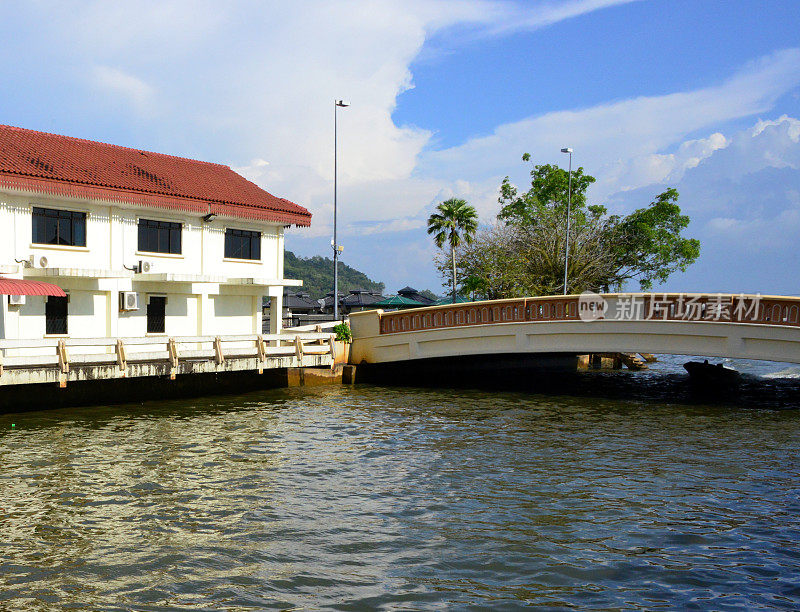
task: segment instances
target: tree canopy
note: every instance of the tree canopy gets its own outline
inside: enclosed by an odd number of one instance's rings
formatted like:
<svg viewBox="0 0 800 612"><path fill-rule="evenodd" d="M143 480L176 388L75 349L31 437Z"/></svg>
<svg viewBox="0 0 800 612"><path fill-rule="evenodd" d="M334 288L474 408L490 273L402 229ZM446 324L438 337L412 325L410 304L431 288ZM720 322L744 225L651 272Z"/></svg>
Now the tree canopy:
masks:
<svg viewBox="0 0 800 612"><path fill-rule="evenodd" d="M442 248L447 242L450 246L452 275L451 282L453 302L455 302L457 292L456 249L463 244L469 245L472 241L478 226L477 211L463 199L452 198L439 204L435 213L429 215L427 233L433 236L437 247Z"/></svg>
<svg viewBox="0 0 800 612"><path fill-rule="evenodd" d="M496 225L481 229L473 242L459 246L456 253L456 266L462 279L462 293L474 293L489 298L556 294L564 290L564 263L567 223L568 172L554 165L533 165L530 189L521 193L506 177L500 188L499 201L501 208ZM572 294L587 290L602 291L621 288L627 281L637 281L643 291L666 281L673 272L684 270L699 257L700 241L682 236L690 221L678 205L678 192L671 188L656 196L650 204L626 216L610 215L603 205L587 205L586 190L596 180L579 168L573 172L570 221L568 288ZM437 263L444 274L444 260ZM529 161L527 153L522 160Z"/></svg>

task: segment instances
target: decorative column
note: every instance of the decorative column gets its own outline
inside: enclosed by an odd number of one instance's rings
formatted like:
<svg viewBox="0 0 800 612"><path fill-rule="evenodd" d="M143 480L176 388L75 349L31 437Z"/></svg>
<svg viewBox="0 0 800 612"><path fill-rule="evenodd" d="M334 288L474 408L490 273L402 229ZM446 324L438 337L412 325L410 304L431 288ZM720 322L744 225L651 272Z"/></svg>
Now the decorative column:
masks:
<svg viewBox="0 0 800 612"><path fill-rule="evenodd" d="M281 286L276 288L276 295L270 295L270 327L269 334L276 334L280 333L282 326L282 299L283 295Z"/></svg>

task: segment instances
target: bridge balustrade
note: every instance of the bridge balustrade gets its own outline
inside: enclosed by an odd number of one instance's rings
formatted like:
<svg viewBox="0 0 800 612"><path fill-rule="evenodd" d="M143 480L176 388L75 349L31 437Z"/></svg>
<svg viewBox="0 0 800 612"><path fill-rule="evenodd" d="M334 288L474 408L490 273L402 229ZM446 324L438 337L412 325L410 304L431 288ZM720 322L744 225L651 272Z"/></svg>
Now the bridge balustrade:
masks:
<svg viewBox="0 0 800 612"><path fill-rule="evenodd" d="M429 311L420 309L412 314L407 311L401 311L382 314L380 328L382 334L406 331L415 331L475 325L543 320L578 320L578 298L574 296L558 296L550 298L523 298L485 303L462 304L434 307Z"/></svg>
<svg viewBox="0 0 800 612"><path fill-rule="evenodd" d="M602 297L606 310L593 311L593 318L611 320L647 320L725 322L776 325L800 326L800 298L748 296L728 294L610 294ZM574 321L581 320L581 309L588 306L579 296L547 296L449 305L386 313L381 314L380 327L381 334L450 328L464 326L520 322Z"/></svg>

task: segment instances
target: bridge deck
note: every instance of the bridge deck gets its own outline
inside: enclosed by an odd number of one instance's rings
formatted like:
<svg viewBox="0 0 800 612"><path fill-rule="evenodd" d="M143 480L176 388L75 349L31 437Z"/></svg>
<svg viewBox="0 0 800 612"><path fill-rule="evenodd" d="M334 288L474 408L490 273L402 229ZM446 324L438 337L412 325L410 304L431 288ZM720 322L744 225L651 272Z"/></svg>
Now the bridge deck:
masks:
<svg viewBox="0 0 800 612"><path fill-rule="evenodd" d="M609 294L601 296L560 296L476 302L391 312L369 311L350 315L354 338L351 362L380 363L424 358L484 354L519 353L647 352L770 360L800 363L800 297L717 294Z"/></svg>

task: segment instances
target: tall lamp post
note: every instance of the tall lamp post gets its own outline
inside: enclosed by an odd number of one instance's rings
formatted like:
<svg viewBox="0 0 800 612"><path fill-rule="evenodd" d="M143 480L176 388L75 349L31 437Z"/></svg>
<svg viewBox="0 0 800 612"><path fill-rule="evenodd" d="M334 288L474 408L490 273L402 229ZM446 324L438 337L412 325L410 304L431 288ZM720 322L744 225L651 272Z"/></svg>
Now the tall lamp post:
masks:
<svg viewBox="0 0 800 612"><path fill-rule="evenodd" d="M568 270L569 248L570 227L571 207L571 170L573 149L568 147L560 149L562 153L569 154L568 190L568 200L567 221L565 247L565 259L564 282L564 295L567 295L568 291Z"/></svg>
<svg viewBox="0 0 800 612"><path fill-rule="evenodd" d="M339 320L338 283L338 258L342 248L338 243L337 238L337 197L338 163L337 154L338 142L337 113L339 107L348 107L350 103L343 100L335 100L334 103L334 207L333 236L332 245L334 253L334 293L333 297L334 305L334 320Z"/></svg>

